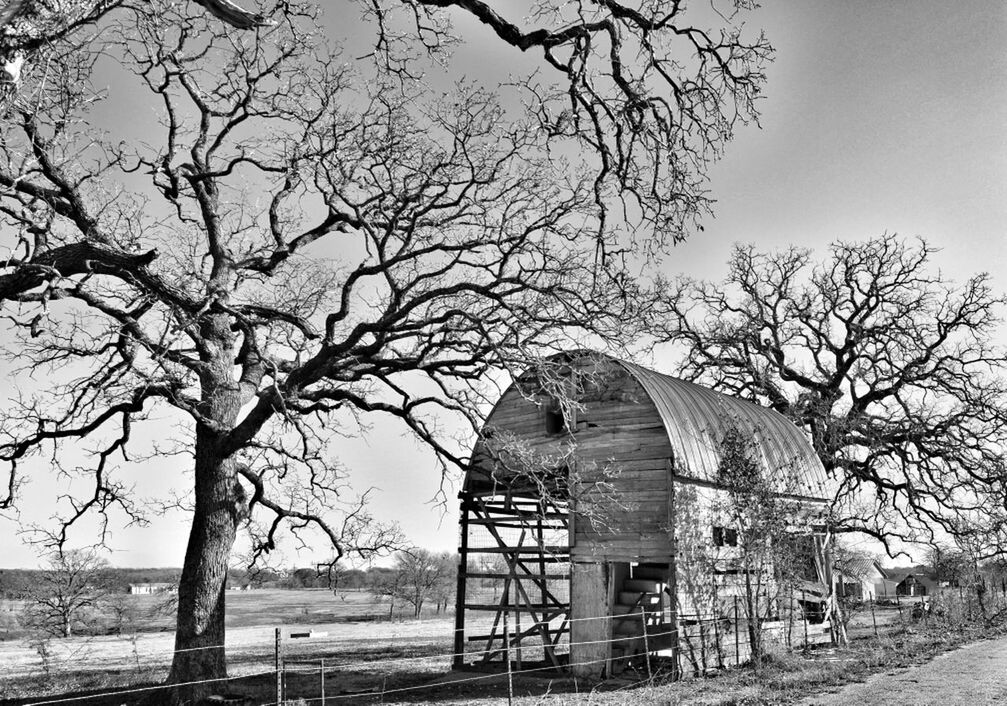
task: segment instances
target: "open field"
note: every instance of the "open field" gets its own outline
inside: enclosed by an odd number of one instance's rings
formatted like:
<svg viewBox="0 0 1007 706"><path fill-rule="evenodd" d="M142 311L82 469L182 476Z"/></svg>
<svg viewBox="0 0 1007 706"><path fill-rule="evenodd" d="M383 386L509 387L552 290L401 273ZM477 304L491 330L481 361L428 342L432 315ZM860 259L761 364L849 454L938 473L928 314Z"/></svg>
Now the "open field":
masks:
<svg viewBox="0 0 1007 706"><path fill-rule="evenodd" d="M220 686L220 693L237 692L253 696L262 704L275 700L274 628L283 625L286 632L314 630L315 638L284 641L287 697L315 704L321 693L320 667L324 658L327 703L500 703L507 690L507 675L450 671L453 615L432 616L421 620L387 620L388 606L364 592L349 594L344 601L323 590L262 590L229 594L227 650L232 680ZM859 610L851 621L851 648L821 649L805 654L780 655L760 676L746 669L726 671L718 678L670 682L660 663L652 665L656 676L652 681L641 663L602 685L587 684L552 672L514 676L516 703L601 704L687 703L703 704L782 703L901 665L909 665L987 633L980 629L961 632L911 622L908 604L901 612L894 606L877 607L873 620L869 610ZM0 641L0 698L6 703L33 703L49 697L66 697L156 685L165 676L172 656L173 635L155 622L142 626L154 631L50 641L45 653L39 644L20 639ZM69 703L108 706L135 703L150 692L142 691L113 697L79 699ZM155 603L158 597L139 596L138 606ZM732 693L751 696L748 701L735 701Z"/></svg>
<svg viewBox="0 0 1007 706"><path fill-rule="evenodd" d="M325 589L293 590L264 590L229 593L226 643L230 674L236 677L274 670L275 627L283 627L286 635L301 628L326 635L308 640L284 641L287 659L326 657L333 664L347 663L365 674L393 657L430 657L417 664L421 673L443 673L451 664L448 655L452 649L453 614L405 620L401 616L411 617L411 608L396 613L396 618L390 622L388 602L375 601L367 592L349 593L343 601ZM6 676L0 683L0 699L22 698L74 691L124 687L131 684L155 682L165 676L171 661L174 637L166 618L145 618L124 634L52 639L43 644L29 638L0 640L0 668ZM138 609L151 609L163 600L164 596L132 596Z"/></svg>

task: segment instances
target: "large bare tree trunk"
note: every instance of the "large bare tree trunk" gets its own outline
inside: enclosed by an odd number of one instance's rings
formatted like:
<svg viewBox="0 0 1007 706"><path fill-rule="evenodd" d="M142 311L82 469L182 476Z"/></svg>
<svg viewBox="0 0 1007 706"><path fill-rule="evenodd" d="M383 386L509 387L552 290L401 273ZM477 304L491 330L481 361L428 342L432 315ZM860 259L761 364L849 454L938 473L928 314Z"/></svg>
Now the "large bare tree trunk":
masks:
<svg viewBox="0 0 1007 706"><path fill-rule="evenodd" d="M180 582L174 657L168 683L181 683L227 677L224 645L225 631L225 594L228 563L239 519L238 508L240 501L235 492L236 483L233 460L221 460L197 441L196 474L196 504ZM183 692L190 696L209 693L223 684L217 683L187 688Z"/></svg>
<svg viewBox="0 0 1007 706"><path fill-rule="evenodd" d="M203 403L201 413L220 425L216 431L204 423L197 423L195 449L195 505L179 588L175 652L168 680L169 685L227 678L225 650L225 596L228 565L238 526L246 511L245 496L237 479L237 461L223 450L224 435L218 430L231 428L241 406L239 392L230 364L234 357L234 337L224 316L211 316L202 328L205 339L202 358L206 367L201 377ZM225 683L219 681L206 684L196 684L176 689L174 696L175 702L190 701L225 688Z"/></svg>

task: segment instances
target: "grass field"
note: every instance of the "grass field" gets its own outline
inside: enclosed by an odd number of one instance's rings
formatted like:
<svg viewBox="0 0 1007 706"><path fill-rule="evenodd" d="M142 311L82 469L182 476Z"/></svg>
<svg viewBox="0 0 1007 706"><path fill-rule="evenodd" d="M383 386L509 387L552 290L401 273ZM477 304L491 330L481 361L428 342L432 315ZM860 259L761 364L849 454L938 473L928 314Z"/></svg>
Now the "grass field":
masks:
<svg viewBox="0 0 1007 706"><path fill-rule="evenodd" d="M453 623L452 615L388 620L388 605L361 591L342 600L323 590L261 590L228 593L227 650L231 681L220 685L220 693L241 692L263 705L275 699L274 628L283 625L284 633L313 631L316 637L284 641L287 697L320 705L320 667L324 658L327 704L384 703L430 703L505 704L508 675L450 671ZM985 634L981 629L962 630L908 623L908 609L878 608L873 620L868 609L858 612L851 623L851 647L843 649L829 648L806 654L781 654L759 675L744 669L727 671L719 677L670 683L656 663L652 680L640 664L602 685L590 685L555 673L514 676L515 703L530 704L739 704L784 703L816 689L862 678L871 672L913 662ZM156 684L165 677L173 650L173 635L155 620L125 634L51 640L45 647L24 638L0 641L0 701L13 704L33 703L49 696L72 697ZM70 703L92 706L114 706L137 703L148 691L99 698L85 697ZM138 596L136 609L153 607L159 597ZM379 698L366 695L376 690L384 693Z"/></svg>

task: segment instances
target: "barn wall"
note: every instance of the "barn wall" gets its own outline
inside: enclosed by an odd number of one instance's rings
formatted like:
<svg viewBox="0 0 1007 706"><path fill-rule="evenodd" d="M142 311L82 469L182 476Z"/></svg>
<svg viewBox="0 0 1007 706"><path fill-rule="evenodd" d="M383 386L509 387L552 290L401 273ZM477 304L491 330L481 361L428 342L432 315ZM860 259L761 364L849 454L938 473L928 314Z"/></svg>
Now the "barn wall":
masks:
<svg viewBox="0 0 1007 706"><path fill-rule="evenodd" d="M678 546L676 561L677 604L680 618L687 620L692 616L719 617L732 617L736 599L741 610L744 606L745 576L735 571L743 551L736 546L715 546L714 527L731 528L732 521L726 509L730 506L728 490L682 480L673 480L675 530ZM817 581L814 560L814 542L810 533L790 537L791 550L796 552L789 561L791 570L799 573L801 578L809 582ZM772 579L765 579L767 595L772 596L773 614L787 611L791 601L797 598L775 585ZM816 511L818 504L805 504L809 512ZM772 559L764 565L772 572Z"/></svg>
<svg viewBox="0 0 1007 706"><path fill-rule="evenodd" d="M487 420L487 427L506 432L520 439L524 456L536 456L541 463L559 466L566 462L571 442L575 443L573 470L576 515L571 540L573 560L594 561L669 561L671 542L669 535L669 461L672 451L661 417L640 384L617 363L606 361L580 366L578 379L585 382L572 434L548 435L545 425L546 399L529 400L513 387L507 390Z"/></svg>

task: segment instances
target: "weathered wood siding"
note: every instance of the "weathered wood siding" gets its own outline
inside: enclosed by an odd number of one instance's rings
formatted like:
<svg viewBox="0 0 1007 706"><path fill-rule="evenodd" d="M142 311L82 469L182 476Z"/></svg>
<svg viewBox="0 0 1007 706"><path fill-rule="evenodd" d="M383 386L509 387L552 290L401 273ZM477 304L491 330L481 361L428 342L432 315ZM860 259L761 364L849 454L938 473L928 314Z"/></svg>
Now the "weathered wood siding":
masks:
<svg viewBox="0 0 1007 706"><path fill-rule="evenodd" d="M591 563L573 562L571 572L570 661L575 675L581 677L598 677L606 672L606 664L611 655L611 618L612 593L611 568L608 563Z"/></svg>
<svg viewBox="0 0 1007 706"><path fill-rule="evenodd" d="M559 465L572 458L575 515L571 540L573 558L594 561L668 561L672 551L669 530L669 461L672 451L661 416L640 384L616 362L602 361L580 371L584 389L577 395L580 406L571 433L547 434L545 420L547 399L528 400L514 386L507 390L487 420L487 427L517 436L525 454L534 454L544 466ZM486 462L477 446L476 457Z"/></svg>

